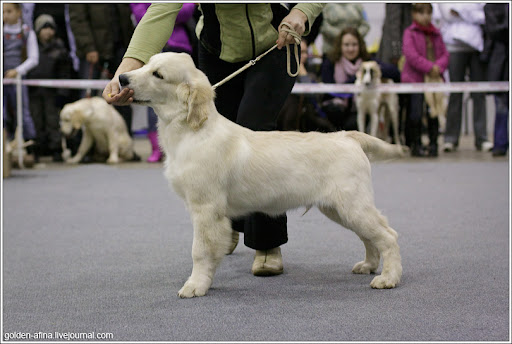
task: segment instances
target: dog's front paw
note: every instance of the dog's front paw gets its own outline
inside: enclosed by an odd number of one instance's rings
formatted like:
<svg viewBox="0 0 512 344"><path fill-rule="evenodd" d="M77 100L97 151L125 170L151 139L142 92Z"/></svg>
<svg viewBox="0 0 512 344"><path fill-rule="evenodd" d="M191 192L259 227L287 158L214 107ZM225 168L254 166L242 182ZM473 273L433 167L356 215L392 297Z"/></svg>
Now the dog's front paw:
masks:
<svg viewBox="0 0 512 344"><path fill-rule="evenodd" d="M111 156L111 158L110 156L106 162L109 164L118 164L119 162L119 158L115 156Z"/></svg>
<svg viewBox="0 0 512 344"><path fill-rule="evenodd" d="M404 145L399 145L401 150L403 154L408 156L410 153L410 148L408 146Z"/></svg>
<svg viewBox="0 0 512 344"><path fill-rule="evenodd" d="M75 156L74 158L70 158L66 160L65 161L66 164L78 164L80 162L80 158L78 158Z"/></svg>
<svg viewBox="0 0 512 344"><path fill-rule="evenodd" d="M63 149L62 155L61 155L64 161L66 161L70 159L71 159L71 154L72 156L71 150L67 149L65 149L64 151Z"/></svg>
<svg viewBox="0 0 512 344"><path fill-rule="evenodd" d="M372 273L376 271L377 267L373 266L369 263L365 261L361 261L361 262L355 264L352 270L353 273L358 274L368 274Z"/></svg>
<svg viewBox="0 0 512 344"><path fill-rule="evenodd" d="M370 284L371 287L377 289L388 289L393 288L398 284L398 280L389 276L384 275L380 275L375 277Z"/></svg>
<svg viewBox="0 0 512 344"><path fill-rule="evenodd" d="M180 290L177 295L181 298L187 298L198 297L206 295L208 289L207 285L206 287L194 282L189 280L184 285Z"/></svg>

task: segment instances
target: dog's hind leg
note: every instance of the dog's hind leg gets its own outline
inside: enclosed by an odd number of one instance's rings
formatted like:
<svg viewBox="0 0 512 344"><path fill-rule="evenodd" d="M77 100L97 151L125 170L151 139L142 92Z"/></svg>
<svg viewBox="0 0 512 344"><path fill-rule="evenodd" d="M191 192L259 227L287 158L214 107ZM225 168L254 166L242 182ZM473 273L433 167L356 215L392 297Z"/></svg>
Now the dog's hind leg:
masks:
<svg viewBox="0 0 512 344"><path fill-rule="evenodd" d="M370 284L373 288L394 288L399 282L401 277L402 271L401 259L397 239L398 235L388 224L387 220L369 200L361 197L354 197L348 206L337 209L341 225L355 232L363 241L367 248L367 254L370 258L369 262L364 261L355 265L353 268L367 270L375 266L375 252L372 252L372 247L376 248L377 252L383 257L383 266L381 275L375 277ZM370 247L370 252L368 252L368 247ZM366 246L367 241L370 245ZM365 266L366 262L369 265Z"/></svg>
<svg viewBox="0 0 512 344"><path fill-rule="evenodd" d="M358 237L363 241L366 251L365 260L357 263L353 266L352 272L358 274L367 274L374 273L377 269L379 265L380 261L380 255L378 249L368 240L360 236ZM341 219L336 210L332 208L320 207L319 210L326 216L333 221L343 226Z"/></svg>
<svg viewBox="0 0 512 344"><path fill-rule="evenodd" d="M229 244L231 241L231 223L228 218L217 213L210 206L202 206L191 210L194 229L194 235L192 251L193 265L192 274L178 293L181 298L188 298L205 295L213 282L213 277L217 267L227 252Z"/></svg>
<svg viewBox="0 0 512 344"><path fill-rule="evenodd" d="M346 227L354 231L359 237L364 239L371 243L378 251L383 259L383 266L381 275L374 278L371 283L371 287L380 289L385 288L393 288L399 283L402 273L401 259L397 239L398 235L393 229L389 227L387 220L373 204L366 203L361 199L354 199L351 208L353 209L345 209L347 215L340 214L342 221Z"/></svg>
<svg viewBox="0 0 512 344"><path fill-rule="evenodd" d="M389 114L388 118L390 118L391 124L393 128L393 132L394 144L400 145L401 144L399 132L399 113L398 102L397 104L393 104L393 106L390 106L388 110L389 111L388 116Z"/></svg>

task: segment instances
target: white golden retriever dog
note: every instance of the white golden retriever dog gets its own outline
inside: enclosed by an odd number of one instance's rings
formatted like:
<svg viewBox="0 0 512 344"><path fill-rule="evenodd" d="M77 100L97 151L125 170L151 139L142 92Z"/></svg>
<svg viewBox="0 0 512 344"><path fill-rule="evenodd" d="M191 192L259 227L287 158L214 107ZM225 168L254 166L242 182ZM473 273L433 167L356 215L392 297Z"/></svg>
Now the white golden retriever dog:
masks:
<svg viewBox="0 0 512 344"><path fill-rule="evenodd" d="M138 156L134 153L133 146L133 141L128 133L126 125L121 115L116 111L114 107L106 102L103 98L96 97L82 99L64 106L60 114L60 120L61 132L68 137L81 128L83 133L81 142L77 151L76 155L72 157L64 156L66 163L79 163L88 152L94 145L95 155L98 159L106 159L107 163L114 164L118 163L122 160L126 161L137 160Z"/></svg>
<svg viewBox="0 0 512 344"><path fill-rule="evenodd" d="M370 134L375 137L378 137L379 117L382 113L384 125L384 132L380 134L384 139L388 137L388 125L390 121L393 129L393 136L395 143L400 144L399 133L399 111L398 96L393 93L383 93L379 92L378 87L382 82L389 83L393 83L391 79L381 80L382 75L381 70L377 62L373 61L362 62L361 67L356 74L356 80L355 84L363 87L362 91L356 94L357 118L359 131L365 132L366 126L366 116L370 114Z"/></svg>
<svg viewBox="0 0 512 344"><path fill-rule="evenodd" d="M381 255L383 259L382 273L371 281L373 288L393 288L399 283L402 271L397 235L374 205L369 158L389 159L404 156L403 148L359 132L318 133L280 132L256 132L237 125L218 113L214 104L214 92L205 74L197 70L189 54L163 53L156 55L142 68L120 75L120 85L134 90L134 102L153 107L159 118L159 139L166 155L164 174L178 195L183 198L190 213L194 229L192 252L193 264L192 273L177 295L183 298L205 295L211 286L216 269L231 244L231 220L256 211L274 215L296 208L317 206L328 218L354 231L362 240L366 249L366 258L353 267L353 273L368 274L378 269Z"/></svg>

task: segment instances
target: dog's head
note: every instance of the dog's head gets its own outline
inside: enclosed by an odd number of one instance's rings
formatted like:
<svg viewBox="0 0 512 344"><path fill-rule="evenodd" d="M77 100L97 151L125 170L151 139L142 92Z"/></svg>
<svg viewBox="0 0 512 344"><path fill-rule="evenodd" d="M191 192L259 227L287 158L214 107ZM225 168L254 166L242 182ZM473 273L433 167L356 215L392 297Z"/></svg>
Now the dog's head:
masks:
<svg viewBox="0 0 512 344"><path fill-rule="evenodd" d="M153 56L146 65L139 69L119 75L120 87L126 87L134 90L134 103L153 107L158 116L164 121L169 122L178 118L184 119L193 130L199 129L207 118L213 104L214 92L206 75L196 68L190 55L183 53L172 53L161 53Z"/></svg>
<svg viewBox="0 0 512 344"><path fill-rule="evenodd" d="M380 83L382 74L379 66L377 62L373 61L367 61L362 63L359 69L356 74L357 83L366 87L370 87L378 85Z"/></svg>
<svg viewBox="0 0 512 344"><path fill-rule="evenodd" d="M92 114L92 109L84 105L81 99L79 101L65 105L60 113L60 124L61 132L67 137L71 136L80 129L88 117Z"/></svg>

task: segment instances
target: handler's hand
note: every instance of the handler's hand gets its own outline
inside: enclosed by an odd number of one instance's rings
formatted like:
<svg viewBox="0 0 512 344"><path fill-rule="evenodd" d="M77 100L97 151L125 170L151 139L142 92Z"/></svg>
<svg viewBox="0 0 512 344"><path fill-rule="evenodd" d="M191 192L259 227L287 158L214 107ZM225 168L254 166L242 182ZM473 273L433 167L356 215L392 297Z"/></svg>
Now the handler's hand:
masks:
<svg viewBox="0 0 512 344"><path fill-rule="evenodd" d="M145 64L141 61L133 58L124 58L116 71L115 75L105 88L102 94L103 98L110 104L117 105L129 105L133 102L133 98L134 91L128 88L125 88L120 92L119 75L137 69L143 66Z"/></svg>
<svg viewBox="0 0 512 344"><path fill-rule="evenodd" d="M304 33L306 28L307 16L301 11L297 9L292 9L288 15L283 19L281 23L285 22L291 25L291 26L301 37ZM279 50L286 45L291 44L295 44L295 40L294 40L293 36L284 31L280 29L278 39L276 42Z"/></svg>
<svg viewBox="0 0 512 344"><path fill-rule="evenodd" d="M6 78L16 78L18 74L18 73L16 69L9 69L11 70L7 70L4 76Z"/></svg>
<svg viewBox="0 0 512 344"><path fill-rule="evenodd" d="M439 66L435 65L434 65L428 74L432 77L439 77L441 75Z"/></svg>

